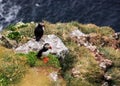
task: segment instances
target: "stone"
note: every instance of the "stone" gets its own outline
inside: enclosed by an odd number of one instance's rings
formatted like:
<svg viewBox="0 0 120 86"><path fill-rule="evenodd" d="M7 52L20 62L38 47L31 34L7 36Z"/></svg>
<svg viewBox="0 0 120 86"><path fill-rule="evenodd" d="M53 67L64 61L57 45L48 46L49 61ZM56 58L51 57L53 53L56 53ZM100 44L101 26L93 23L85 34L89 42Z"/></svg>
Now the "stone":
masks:
<svg viewBox="0 0 120 86"><path fill-rule="evenodd" d="M1 40L0 44L6 47L7 48L12 48L17 47L17 45L16 41L12 40L10 40L6 37L2 35L0 35L0 42Z"/></svg>
<svg viewBox="0 0 120 86"><path fill-rule="evenodd" d="M73 31L70 33L71 38L72 37L76 37L85 36L85 34L79 30L78 29Z"/></svg>
<svg viewBox="0 0 120 86"><path fill-rule="evenodd" d="M107 59L104 59L105 65L106 63L107 68L111 66L113 65L111 64L113 64L111 60Z"/></svg>
<svg viewBox="0 0 120 86"><path fill-rule="evenodd" d="M107 70L105 69L107 68L105 62L101 62L99 65L103 70Z"/></svg>
<svg viewBox="0 0 120 86"><path fill-rule="evenodd" d="M50 44L52 48L49 52L56 55L61 58L61 56L64 60L65 55L70 51L68 49L61 40L61 39L56 36L57 35L51 34L53 35L44 35L40 41L38 42L34 40L36 39L32 39L30 40L26 43L16 48L15 51L18 53L27 53L31 51L35 51L38 52L42 47L45 43L49 43Z"/></svg>
<svg viewBox="0 0 120 86"><path fill-rule="evenodd" d="M109 86L108 82L104 82L101 86Z"/></svg>
<svg viewBox="0 0 120 86"><path fill-rule="evenodd" d="M50 78L54 81L57 81L58 80L58 76L57 72L53 72L49 74Z"/></svg>
<svg viewBox="0 0 120 86"><path fill-rule="evenodd" d="M72 73L73 77L78 78L80 77L80 72L78 68L72 68Z"/></svg>
<svg viewBox="0 0 120 86"><path fill-rule="evenodd" d="M110 75L106 74L104 76L105 80L109 81L113 79L112 78Z"/></svg>
<svg viewBox="0 0 120 86"><path fill-rule="evenodd" d="M118 33L114 33L113 37L117 40L119 40L120 38L120 32L116 32Z"/></svg>
<svg viewBox="0 0 120 86"><path fill-rule="evenodd" d="M1 40L2 36L0 33L0 38Z"/></svg>

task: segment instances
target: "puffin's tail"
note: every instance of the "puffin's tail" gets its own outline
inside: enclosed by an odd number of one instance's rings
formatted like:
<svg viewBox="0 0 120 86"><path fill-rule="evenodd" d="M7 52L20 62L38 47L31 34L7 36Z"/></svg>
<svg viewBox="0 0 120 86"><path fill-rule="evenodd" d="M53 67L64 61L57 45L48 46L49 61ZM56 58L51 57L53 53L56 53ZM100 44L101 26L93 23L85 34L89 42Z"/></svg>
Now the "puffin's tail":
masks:
<svg viewBox="0 0 120 86"><path fill-rule="evenodd" d="M42 50L41 50L37 53L36 57L39 59L41 59L42 54Z"/></svg>

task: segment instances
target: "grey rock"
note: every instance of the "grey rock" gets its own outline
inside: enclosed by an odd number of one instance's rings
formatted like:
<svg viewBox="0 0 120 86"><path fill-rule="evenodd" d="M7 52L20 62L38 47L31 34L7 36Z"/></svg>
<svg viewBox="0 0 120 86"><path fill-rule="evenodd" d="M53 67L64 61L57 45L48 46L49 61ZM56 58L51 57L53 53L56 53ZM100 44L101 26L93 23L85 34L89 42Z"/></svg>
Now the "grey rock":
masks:
<svg viewBox="0 0 120 86"><path fill-rule="evenodd" d="M79 30L77 29L73 31L70 33L70 36L74 37L74 36L78 37L83 36L85 36L85 34Z"/></svg>
<svg viewBox="0 0 120 86"><path fill-rule="evenodd" d="M0 34L0 44L8 48L13 48L17 46L17 45L16 41L12 40L10 40L6 37Z"/></svg>
<svg viewBox="0 0 120 86"><path fill-rule="evenodd" d="M108 82L104 82L101 86L109 86Z"/></svg>
<svg viewBox="0 0 120 86"><path fill-rule="evenodd" d="M1 40L2 36L0 33L0 38Z"/></svg>
<svg viewBox="0 0 120 86"><path fill-rule="evenodd" d="M108 75L107 72L104 76L104 78L108 81L112 80L112 79L111 75Z"/></svg>
<svg viewBox="0 0 120 86"><path fill-rule="evenodd" d="M102 62L98 65L104 70L106 70L107 66L106 66L105 62Z"/></svg>
<svg viewBox="0 0 120 86"><path fill-rule="evenodd" d="M57 72L53 72L49 74L49 76L53 81L57 81L58 80L58 76Z"/></svg>
<svg viewBox="0 0 120 86"><path fill-rule="evenodd" d="M69 51L68 49L61 40L61 39L56 36L53 34L51 35L44 35L40 41L38 42L34 40L36 39L32 39L26 43L16 48L15 51L18 53L27 53L31 51L36 51L36 52L40 50L45 43L49 43L51 45L52 49L50 50L49 51L49 52L58 56L59 57L60 57L64 58L65 56Z"/></svg>
<svg viewBox="0 0 120 86"><path fill-rule="evenodd" d="M73 77L78 78L80 77L80 73L79 68L72 68L72 72L71 70Z"/></svg>

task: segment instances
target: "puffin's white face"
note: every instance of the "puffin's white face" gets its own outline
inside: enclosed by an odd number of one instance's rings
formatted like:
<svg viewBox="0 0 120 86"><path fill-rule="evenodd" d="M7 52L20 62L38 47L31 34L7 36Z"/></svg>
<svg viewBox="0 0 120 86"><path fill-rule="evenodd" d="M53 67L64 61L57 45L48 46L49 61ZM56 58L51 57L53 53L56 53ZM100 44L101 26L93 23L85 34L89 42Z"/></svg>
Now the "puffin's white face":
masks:
<svg viewBox="0 0 120 86"><path fill-rule="evenodd" d="M44 48L49 49L51 49L52 48L49 43L45 43L47 44L44 44Z"/></svg>

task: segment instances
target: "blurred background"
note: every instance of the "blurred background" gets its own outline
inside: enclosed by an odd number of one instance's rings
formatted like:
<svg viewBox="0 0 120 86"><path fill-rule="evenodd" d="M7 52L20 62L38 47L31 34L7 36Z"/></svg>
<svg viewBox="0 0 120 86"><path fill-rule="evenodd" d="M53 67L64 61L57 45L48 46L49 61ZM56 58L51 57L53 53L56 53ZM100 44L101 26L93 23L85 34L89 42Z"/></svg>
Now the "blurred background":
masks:
<svg viewBox="0 0 120 86"><path fill-rule="evenodd" d="M120 0L0 0L0 30L1 30L5 27L10 24L13 24L19 21L28 22L34 21L37 22L44 20L46 20L53 23L60 22L64 22L77 21L81 23L93 23L99 26L111 26L116 32L120 32Z"/></svg>

